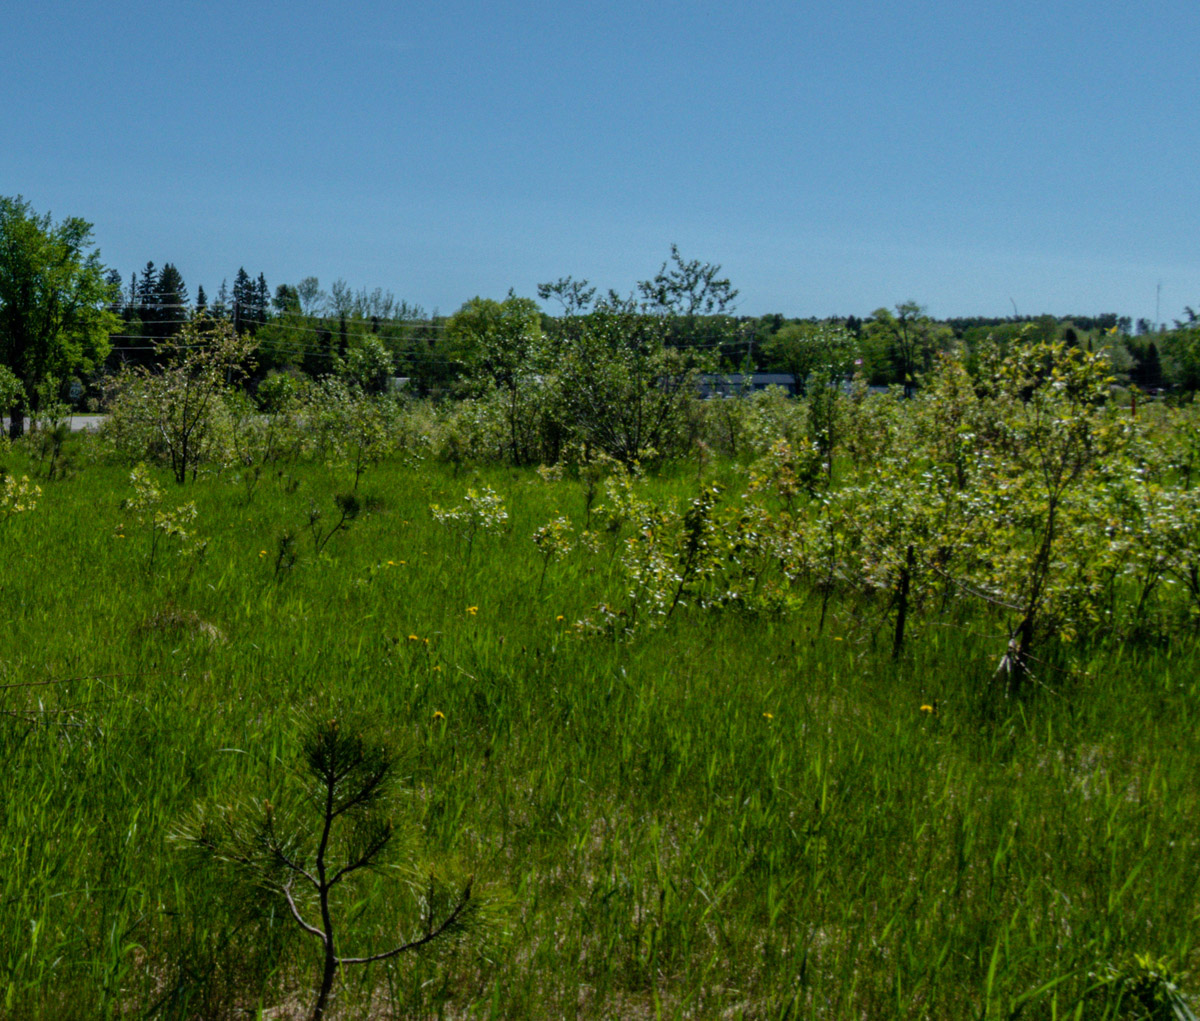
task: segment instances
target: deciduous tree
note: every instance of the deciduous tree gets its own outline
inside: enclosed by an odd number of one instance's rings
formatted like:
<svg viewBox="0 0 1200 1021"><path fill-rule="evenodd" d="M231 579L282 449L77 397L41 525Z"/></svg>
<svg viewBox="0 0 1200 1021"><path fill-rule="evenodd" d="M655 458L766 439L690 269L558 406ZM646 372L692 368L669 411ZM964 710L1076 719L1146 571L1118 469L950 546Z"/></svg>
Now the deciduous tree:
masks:
<svg viewBox="0 0 1200 1021"><path fill-rule="evenodd" d="M664 262L657 275L653 279L638 282L638 291L647 310L677 316L718 315L731 312L739 292L733 288L729 279L719 277L721 265L682 259L677 245L672 244L670 262Z"/></svg>
<svg viewBox="0 0 1200 1021"><path fill-rule="evenodd" d="M796 393L803 394L811 377L815 374L822 376L826 381L845 378L852 368L857 348L855 338L839 325L826 322L798 322L786 324L766 341L764 350L772 365L792 375Z"/></svg>
<svg viewBox="0 0 1200 1021"><path fill-rule="evenodd" d="M527 425L529 410L526 406L529 389L540 385L542 372L546 369L540 310L532 299L519 298L511 291L503 303L476 297L464 305L447 323L446 336L451 348L457 350L479 380L503 394L511 457L516 464L525 461L527 453L522 438L522 424Z"/></svg>
<svg viewBox="0 0 1200 1021"><path fill-rule="evenodd" d="M895 312L885 308L877 309L867 327L868 336L883 342L892 361L898 382L903 384L906 396L910 396L915 388L917 374L927 367L940 342L950 340L950 330L931 319L921 305L911 300L895 305Z"/></svg>
<svg viewBox="0 0 1200 1021"><path fill-rule="evenodd" d="M241 378L254 347L252 339L235 333L229 321L197 318L187 322L177 336L164 342L165 362L160 366L127 370L111 382L109 401L111 412L106 427L119 445L131 450L141 447L145 454L157 453L170 467L175 480L181 484L196 477L201 465L213 460L219 447L217 426L223 398L231 388L235 377Z"/></svg>
<svg viewBox="0 0 1200 1021"><path fill-rule="evenodd" d="M119 318L108 308L115 298L97 249L92 248L92 224L72 216L55 225L49 213L38 216L23 198L0 197L0 364L7 365L22 383L22 398L9 406L11 436L23 434L25 409L37 410L37 387L47 376L63 377L88 368L105 357L109 349L109 334L118 328Z"/></svg>

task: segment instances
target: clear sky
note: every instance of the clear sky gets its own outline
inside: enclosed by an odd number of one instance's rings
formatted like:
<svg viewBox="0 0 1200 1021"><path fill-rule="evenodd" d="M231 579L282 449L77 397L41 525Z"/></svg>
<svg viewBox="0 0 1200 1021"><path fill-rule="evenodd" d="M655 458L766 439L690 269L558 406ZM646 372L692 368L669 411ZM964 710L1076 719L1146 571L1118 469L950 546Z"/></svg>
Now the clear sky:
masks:
<svg viewBox="0 0 1200 1021"><path fill-rule="evenodd" d="M1115 312L1153 319L1158 286L1165 322L1200 304L1200 4L1195 0L959 0L872 2L584 0L398 2L394 0L182 2L40 0L7 5L0 33L0 194L21 194L39 211L90 219L105 262L127 277L147 261L175 263L194 294L199 283L211 294L241 266L274 286L310 275L375 288L447 314L472 296L535 295L536 283L570 274L625 293L657 271L675 241L685 256L719 263L741 292L737 311L791 315L866 314L878 306L915 298L937 316Z"/></svg>

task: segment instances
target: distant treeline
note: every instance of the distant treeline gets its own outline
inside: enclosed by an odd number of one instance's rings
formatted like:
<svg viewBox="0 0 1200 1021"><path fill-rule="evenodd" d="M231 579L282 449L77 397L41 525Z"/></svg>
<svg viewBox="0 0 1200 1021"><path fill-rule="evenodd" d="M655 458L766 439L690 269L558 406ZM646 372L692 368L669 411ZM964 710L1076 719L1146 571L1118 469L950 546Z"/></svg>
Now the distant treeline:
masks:
<svg viewBox="0 0 1200 1021"><path fill-rule="evenodd" d="M1200 389L1200 323L1192 311L1170 328L1112 313L1066 316L957 317L936 321L915 301L878 309L867 317L791 318L775 313L756 316L736 315L724 310L737 292L713 276L719 267L684 262L673 248L674 268L639 284L641 307L667 317L667 344L706 353L719 371L792 372L815 328L838 325L858 340L857 369L874 385L917 385L940 351L961 346L970 358L989 342L1005 347L1027 340L1059 341L1107 353L1119 381L1146 389L1190 392ZM317 377L333 372L351 351L369 345L390 355L391 371L419 394L449 394L471 372L471 346L454 324L470 303L450 317L429 312L380 288L354 290L341 278L324 290L315 276L270 288L263 273L253 276L242 267L211 296L198 286L194 299L176 265L148 263L125 280L113 269L107 279L118 297L110 309L120 317L121 327L112 336L107 368L155 362L161 342L173 336L195 314L231 320L238 332L252 334L258 342L254 379L279 371ZM552 296L564 304L561 316L542 312L542 331L551 338L571 316L587 315L596 291L568 278L538 288L544 304ZM708 277L668 296L662 282L682 279L688 269ZM720 300L702 300L716 282Z"/></svg>

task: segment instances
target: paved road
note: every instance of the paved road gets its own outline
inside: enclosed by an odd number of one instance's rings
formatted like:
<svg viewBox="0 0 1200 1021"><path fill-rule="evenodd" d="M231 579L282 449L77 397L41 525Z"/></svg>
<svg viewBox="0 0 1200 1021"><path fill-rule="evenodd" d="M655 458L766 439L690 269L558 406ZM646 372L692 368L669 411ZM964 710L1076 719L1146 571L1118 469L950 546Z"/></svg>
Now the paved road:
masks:
<svg viewBox="0 0 1200 1021"><path fill-rule="evenodd" d="M71 430L76 432L87 431L96 431L107 416L101 415L74 415L69 418ZM3 429L6 435L9 427L9 419L6 417L0 420ZM30 424L28 419L26 425L27 431Z"/></svg>

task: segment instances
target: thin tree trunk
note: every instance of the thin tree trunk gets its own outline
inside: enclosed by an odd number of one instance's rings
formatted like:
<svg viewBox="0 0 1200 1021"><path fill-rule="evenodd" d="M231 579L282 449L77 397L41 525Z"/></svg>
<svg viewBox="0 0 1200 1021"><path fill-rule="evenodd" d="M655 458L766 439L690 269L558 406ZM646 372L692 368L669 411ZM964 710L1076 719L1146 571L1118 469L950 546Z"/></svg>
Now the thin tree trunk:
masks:
<svg viewBox="0 0 1200 1021"><path fill-rule="evenodd" d="M1008 649L1001 666L1005 674L1006 694L1010 699L1020 694L1029 673L1027 657L1033 642L1034 632L1034 612L1032 609L1024 618L1009 643Z"/></svg>
<svg viewBox="0 0 1200 1021"><path fill-rule="evenodd" d="M335 779L327 779L323 829L315 859L317 884L324 949L322 982L311 1021L322 1021L326 1004L333 985L337 964L329 899L330 882L327 877L325 858L334 817Z"/></svg>
<svg viewBox="0 0 1200 1021"><path fill-rule="evenodd" d="M314 1008L312 1021L322 1021L329 996L332 990L337 968L337 962L333 949L332 942L327 942L325 949L322 982Z"/></svg>
<svg viewBox="0 0 1200 1021"><path fill-rule="evenodd" d="M913 571L915 558L913 545L907 546L905 565L901 572L899 585L897 618L895 628L892 655L892 659L898 659L902 651L904 641L911 576Z"/></svg>

